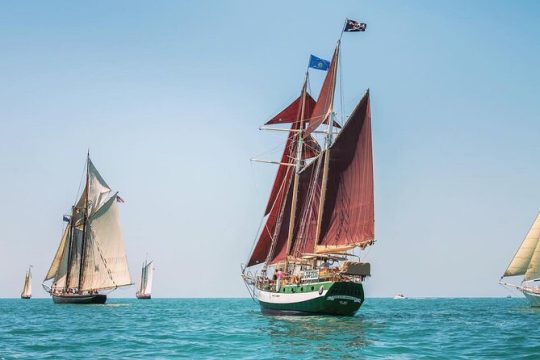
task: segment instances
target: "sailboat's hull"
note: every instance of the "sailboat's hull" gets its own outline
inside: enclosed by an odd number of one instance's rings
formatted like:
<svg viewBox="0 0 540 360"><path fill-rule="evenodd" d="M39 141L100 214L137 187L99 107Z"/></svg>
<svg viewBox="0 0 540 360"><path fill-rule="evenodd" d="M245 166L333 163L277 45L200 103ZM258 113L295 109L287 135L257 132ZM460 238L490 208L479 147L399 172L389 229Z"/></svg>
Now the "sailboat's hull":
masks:
<svg viewBox="0 0 540 360"><path fill-rule="evenodd" d="M284 286L279 292L260 289L256 289L255 294L258 300L263 313L273 315L333 315L352 316L358 311L364 300L364 293L362 283L346 282L332 282L328 281L315 283Z"/></svg>
<svg viewBox="0 0 540 360"><path fill-rule="evenodd" d="M54 303L59 304L103 304L107 301L107 296L103 294L87 295L71 294L69 295L52 295Z"/></svg>
<svg viewBox="0 0 540 360"><path fill-rule="evenodd" d="M522 291L524 295L528 301L531 307L540 307L540 293L538 293L526 290L527 289L522 289Z"/></svg>
<svg viewBox="0 0 540 360"><path fill-rule="evenodd" d="M151 299L151 294L141 294L137 293L136 295L137 299L143 300L150 299Z"/></svg>
<svg viewBox="0 0 540 360"><path fill-rule="evenodd" d="M30 296L21 295L21 299L29 299L32 297Z"/></svg>

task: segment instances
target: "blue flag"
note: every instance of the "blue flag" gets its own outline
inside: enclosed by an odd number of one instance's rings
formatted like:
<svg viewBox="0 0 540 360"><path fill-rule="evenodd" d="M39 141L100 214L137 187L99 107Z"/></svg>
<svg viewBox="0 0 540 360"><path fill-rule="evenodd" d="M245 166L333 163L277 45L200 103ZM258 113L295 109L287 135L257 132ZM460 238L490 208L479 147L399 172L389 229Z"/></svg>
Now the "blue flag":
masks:
<svg viewBox="0 0 540 360"><path fill-rule="evenodd" d="M329 61L319 58L313 55L310 55L309 66L311 68L312 68L325 71L329 69L330 63Z"/></svg>

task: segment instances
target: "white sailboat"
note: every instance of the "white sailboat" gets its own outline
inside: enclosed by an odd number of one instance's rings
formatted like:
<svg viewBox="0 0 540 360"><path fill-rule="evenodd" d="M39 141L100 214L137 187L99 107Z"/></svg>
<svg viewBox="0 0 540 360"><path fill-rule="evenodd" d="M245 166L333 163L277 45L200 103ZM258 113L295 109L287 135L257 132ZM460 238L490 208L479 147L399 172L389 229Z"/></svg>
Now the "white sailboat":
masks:
<svg viewBox="0 0 540 360"><path fill-rule="evenodd" d="M86 164L86 185L80 198L72 208L71 215L63 218L67 223L57 251L44 281L52 280L50 286L43 284L45 290L50 293L55 303L72 303L76 304L105 303L107 296L101 292L108 290L113 290L123 286L132 286L120 223L118 204L124 201L117 194L113 193L88 156Z"/></svg>
<svg viewBox="0 0 540 360"><path fill-rule="evenodd" d="M540 214L539 214L530 229L506 270L501 279L500 284L506 286L515 288L521 291L527 299L530 305L534 307L540 307L540 286L534 284L540 280ZM523 279L520 285L515 285L501 281L504 277L515 276L524 275Z"/></svg>
<svg viewBox="0 0 540 360"><path fill-rule="evenodd" d="M151 294L154 268L153 267L153 261L149 262L149 263L145 260L142 267L141 278L138 291L137 290L136 297L139 299L151 299Z"/></svg>
<svg viewBox="0 0 540 360"><path fill-rule="evenodd" d="M30 264L30 266L27 272L26 271L25 279L23 287L21 294L21 299L30 299L32 295L32 275L31 270L32 266Z"/></svg>

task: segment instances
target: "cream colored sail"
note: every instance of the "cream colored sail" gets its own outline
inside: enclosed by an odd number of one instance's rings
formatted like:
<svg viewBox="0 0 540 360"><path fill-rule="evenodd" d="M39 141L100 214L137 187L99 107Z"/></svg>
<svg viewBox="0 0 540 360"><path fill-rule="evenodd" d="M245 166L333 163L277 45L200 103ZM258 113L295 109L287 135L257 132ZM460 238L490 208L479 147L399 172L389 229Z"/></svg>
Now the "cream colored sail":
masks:
<svg viewBox="0 0 540 360"><path fill-rule="evenodd" d="M89 217L83 268L83 277L80 290L95 290L115 288L131 284L131 278L129 272L121 229L116 194L110 198L98 209Z"/></svg>
<svg viewBox="0 0 540 360"><path fill-rule="evenodd" d="M90 159L88 159L88 187L85 188L79 200L76 205L76 209L85 209L86 199L88 196L88 212L89 216L96 212L107 200L110 194L111 190L110 188L97 170ZM80 216L82 219L82 212L80 212Z"/></svg>
<svg viewBox="0 0 540 360"><path fill-rule="evenodd" d="M525 275L524 280L530 280L540 278L540 215L539 213L533 224L504 274L504 276L508 276Z"/></svg>
<svg viewBox="0 0 540 360"><path fill-rule="evenodd" d="M64 230L59 247L58 248L44 281L49 280L55 278L60 269L60 265L62 261L68 240L69 234L69 224Z"/></svg>
<svg viewBox="0 0 540 360"><path fill-rule="evenodd" d="M32 285L32 276L30 268L29 271L26 273L25 280L22 291L21 296L26 297L31 297L32 293L31 289Z"/></svg>
<svg viewBox="0 0 540 360"><path fill-rule="evenodd" d="M145 267L144 272L144 283L143 281L144 288L142 285L141 288L142 294L147 294L147 295L151 294L152 285L153 277L153 262L149 262Z"/></svg>

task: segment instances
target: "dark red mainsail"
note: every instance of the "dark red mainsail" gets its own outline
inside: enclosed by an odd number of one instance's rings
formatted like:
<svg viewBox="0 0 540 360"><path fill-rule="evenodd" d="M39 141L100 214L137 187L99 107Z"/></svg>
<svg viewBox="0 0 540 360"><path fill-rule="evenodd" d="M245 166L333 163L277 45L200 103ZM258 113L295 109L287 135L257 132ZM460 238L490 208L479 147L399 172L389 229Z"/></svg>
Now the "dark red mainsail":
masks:
<svg viewBox="0 0 540 360"><path fill-rule="evenodd" d="M327 186L322 219L320 238L318 242L317 252L330 252L359 246L364 247L372 243L374 236L374 195L370 100L368 91L357 106L330 149L330 157Z"/></svg>

